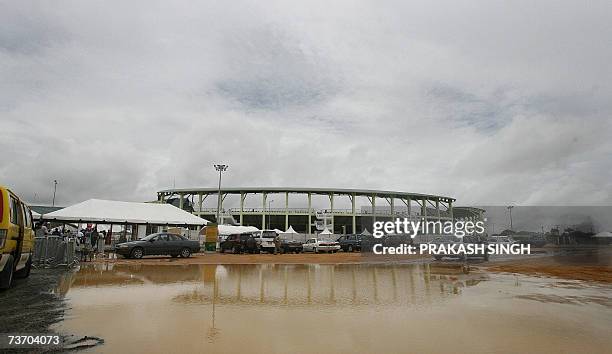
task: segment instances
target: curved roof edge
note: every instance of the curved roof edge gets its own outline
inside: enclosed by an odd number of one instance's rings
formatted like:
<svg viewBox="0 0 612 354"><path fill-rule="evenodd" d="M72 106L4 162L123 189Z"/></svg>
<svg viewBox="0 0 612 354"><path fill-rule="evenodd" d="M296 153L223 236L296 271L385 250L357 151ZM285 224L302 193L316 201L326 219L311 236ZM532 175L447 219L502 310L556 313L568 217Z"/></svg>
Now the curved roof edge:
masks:
<svg viewBox="0 0 612 354"><path fill-rule="evenodd" d="M278 193L285 192L294 193L333 194L355 194L359 196L370 196L374 194L380 196L411 197L433 199L438 198L453 201L457 200L451 197L439 195L416 193L382 190L359 189L329 188L314 188L292 187L222 187L221 190L225 193L236 194L241 192L254 193ZM174 188L158 191L158 193L198 193L202 192L207 193L216 193L219 188Z"/></svg>

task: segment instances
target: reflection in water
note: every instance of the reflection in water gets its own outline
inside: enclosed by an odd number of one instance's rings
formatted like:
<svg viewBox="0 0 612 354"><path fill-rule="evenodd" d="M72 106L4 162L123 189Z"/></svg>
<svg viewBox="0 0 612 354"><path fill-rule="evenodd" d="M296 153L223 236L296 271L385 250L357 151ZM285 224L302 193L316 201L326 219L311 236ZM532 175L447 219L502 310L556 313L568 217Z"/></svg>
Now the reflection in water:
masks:
<svg viewBox="0 0 612 354"><path fill-rule="evenodd" d="M528 295L536 291L548 291L562 297L566 291L571 297L592 289L540 285L527 278L497 276L490 280L485 274L465 273L461 269L447 268L442 264L372 265L157 265L96 264L83 266L65 279L56 290L65 297L70 307L67 318L55 328L61 332L102 337L106 343L95 351L126 352L269 352L421 352L442 351L499 352L499 340L506 342L504 351L526 351L528 342L519 339L543 335L551 347L539 349L555 351L589 347L593 352L612 344L604 334L612 327L610 307L596 308L603 302L544 302L548 297ZM610 288L598 288L598 293L587 294L592 299L610 296ZM482 333L478 341L465 340L473 337L473 333ZM592 327L576 326L588 320ZM572 341L578 333L583 343ZM519 340L507 343L508 336ZM440 341L439 333L444 333L444 339ZM561 309L553 306L574 306ZM539 312L547 315L533 317Z"/></svg>
<svg viewBox="0 0 612 354"><path fill-rule="evenodd" d="M131 265L96 264L84 266L60 285L62 293L66 293L69 288L110 287L136 286L150 284L192 283L198 285L175 296L172 300L181 303L224 304L241 305L246 304L306 306L330 306L400 305L404 304L419 305L441 301L448 296L460 294L463 287L476 285L483 279L483 275L463 274L448 268L435 269L430 265L283 265L266 264L256 266L248 265L188 265L178 266L156 265Z"/></svg>
<svg viewBox="0 0 612 354"><path fill-rule="evenodd" d="M462 274L453 275L432 273L428 266L415 266L407 268L399 276L395 266L315 265L269 265L256 267L240 265L228 265L226 266L215 266L217 275L212 284L203 281L199 286L177 296L172 300L183 303L216 303L236 305L247 305L254 304L275 306L279 305L302 306L347 306L425 304L443 300L446 296L459 294L463 287L476 285L481 279ZM430 290L435 282L438 292ZM408 288L409 292L399 291Z"/></svg>

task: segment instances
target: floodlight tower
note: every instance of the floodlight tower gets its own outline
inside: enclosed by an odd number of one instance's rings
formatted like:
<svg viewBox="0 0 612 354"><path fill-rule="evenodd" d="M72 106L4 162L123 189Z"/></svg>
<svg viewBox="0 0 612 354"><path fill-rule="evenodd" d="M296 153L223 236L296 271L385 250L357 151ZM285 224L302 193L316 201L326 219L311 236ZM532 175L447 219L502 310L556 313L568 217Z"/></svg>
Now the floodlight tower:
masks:
<svg viewBox="0 0 612 354"><path fill-rule="evenodd" d="M54 189L52 202L52 206L55 206L55 202L57 186L58 183L57 180L54 180Z"/></svg>
<svg viewBox="0 0 612 354"><path fill-rule="evenodd" d="M222 172L225 172L228 168L230 166L223 164L215 164L214 166L217 172L218 170L219 174L218 193L217 213L216 214L216 221L219 226L220 223L220 213L222 197L221 196L221 186Z"/></svg>
<svg viewBox="0 0 612 354"><path fill-rule="evenodd" d="M510 224L510 230L513 230L513 226L512 213L512 209L515 207L513 206L508 206L507 209L509 210Z"/></svg>

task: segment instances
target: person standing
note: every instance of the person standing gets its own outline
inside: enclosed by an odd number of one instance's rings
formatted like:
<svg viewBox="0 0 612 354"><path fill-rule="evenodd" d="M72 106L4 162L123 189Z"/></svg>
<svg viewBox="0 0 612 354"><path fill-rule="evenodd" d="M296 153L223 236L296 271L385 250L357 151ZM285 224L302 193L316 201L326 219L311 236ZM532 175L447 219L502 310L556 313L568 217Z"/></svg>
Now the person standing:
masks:
<svg viewBox="0 0 612 354"><path fill-rule="evenodd" d="M99 234L96 226L96 228L93 229L91 233L91 243L92 249L94 253L97 253L98 247Z"/></svg>
<svg viewBox="0 0 612 354"><path fill-rule="evenodd" d="M247 252L251 254L255 253L257 247L255 238L251 235L250 234L248 238L246 241L246 246Z"/></svg>
<svg viewBox="0 0 612 354"><path fill-rule="evenodd" d="M104 254L104 247L106 236L106 232L104 229L101 234L98 238L97 245L97 252L103 254Z"/></svg>
<svg viewBox="0 0 612 354"><path fill-rule="evenodd" d="M281 249L281 240L279 235L277 234L275 238L274 239L274 243L275 247L274 252L275 255L279 253L280 253Z"/></svg>

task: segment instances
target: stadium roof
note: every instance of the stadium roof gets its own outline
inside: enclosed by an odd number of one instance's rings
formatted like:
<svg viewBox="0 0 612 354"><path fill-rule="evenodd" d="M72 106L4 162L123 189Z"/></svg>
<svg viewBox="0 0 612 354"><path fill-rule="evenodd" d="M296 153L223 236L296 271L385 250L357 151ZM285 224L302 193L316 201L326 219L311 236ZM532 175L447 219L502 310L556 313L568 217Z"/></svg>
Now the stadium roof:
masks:
<svg viewBox="0 0 612 354"><path fill-rule="evenodd" d="M450 201L456 201L451 197L427 194L394 191L362 189L342 189L324 188L280 187L221 187L222 193L234 194L243 193L307 193L328 195L332 193L350 195L354 194L358 196L370 196L375 195L383 197L401 197L415 199L423 198L430 199L444 199ZM218 192L218 188L180 188L176 189L168 189L157 192L162 193L178 194L182 193L187 194L198 194L200 193L213 194Z"/></svg>

